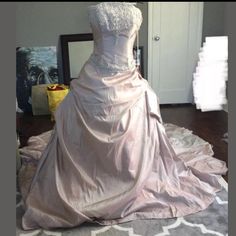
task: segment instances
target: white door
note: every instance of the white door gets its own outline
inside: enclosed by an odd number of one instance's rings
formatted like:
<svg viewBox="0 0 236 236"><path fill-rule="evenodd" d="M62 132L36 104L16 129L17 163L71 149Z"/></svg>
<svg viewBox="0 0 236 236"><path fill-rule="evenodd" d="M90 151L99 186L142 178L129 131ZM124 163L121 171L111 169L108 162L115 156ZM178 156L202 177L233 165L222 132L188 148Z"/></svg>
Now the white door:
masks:
<svg viewBox="0 0 236 236"><path fill-rule="evenodd" d="M197 64L199 51L201 46L202 29L203 7L203 2L148 2L148 79L152 87L159 97L161 104L180 103L192 103L193 101L192 85L193 73Z"/></svg>

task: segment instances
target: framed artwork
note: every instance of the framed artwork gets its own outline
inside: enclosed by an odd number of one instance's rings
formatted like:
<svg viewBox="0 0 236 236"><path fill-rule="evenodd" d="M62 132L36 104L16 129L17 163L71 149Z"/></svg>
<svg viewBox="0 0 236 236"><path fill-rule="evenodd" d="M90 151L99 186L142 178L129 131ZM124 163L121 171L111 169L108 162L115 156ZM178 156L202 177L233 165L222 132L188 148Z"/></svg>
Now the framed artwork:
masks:
<svg viewBox="0 0 236 236"><path fill-rule="evenodd" d="M64 84L69 85L71 80L78 78L80 72L84 64L89 57L93 51L93 33L87 33L85 34L76 34L64 35L60 35L61 55L63 82ZM142 76L144 77L143 62L143 45L138 48L134 47L133 51L134 55L134 58Z"/></svg>
<svg viewBox="0 0 236 236"><path fill-rule="evenodd" d="M138 48L136 47L134 47L133 52L136 66L137 66L143 78L144 78L144 64L143 60L144 62L143 55L143 46L139 46Z"/></svg>
<svg viewBox="0 0 236 236"><path fill-rule="evenodd" d="M59 78L58 74L57 57L57 53L56 46L51 46L47 47L17 47L16 50L16 94L17 98L18 106L23 112L32 112L31 91L32 86L38 84L45 84L58 83Z"/></svg>

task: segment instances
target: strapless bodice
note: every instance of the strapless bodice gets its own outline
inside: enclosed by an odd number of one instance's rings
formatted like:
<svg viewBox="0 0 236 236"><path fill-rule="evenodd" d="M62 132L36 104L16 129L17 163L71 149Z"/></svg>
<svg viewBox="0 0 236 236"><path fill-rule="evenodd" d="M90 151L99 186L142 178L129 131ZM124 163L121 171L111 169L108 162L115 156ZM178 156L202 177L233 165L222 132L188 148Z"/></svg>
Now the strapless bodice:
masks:
<svg viewBox="0 0 236 236"><path fill-rule="evenodd" d="M135 62L133 56L133 48L136 36L142 22L142 15L140 10L131 3L113 2L105 2L96 5L90 6L88 10L89 15L89 19L93 34L94 38L94 49L92 54L90 60L98 66L108 70L117 71L122 71L132 69L135 67Z"/></svg>

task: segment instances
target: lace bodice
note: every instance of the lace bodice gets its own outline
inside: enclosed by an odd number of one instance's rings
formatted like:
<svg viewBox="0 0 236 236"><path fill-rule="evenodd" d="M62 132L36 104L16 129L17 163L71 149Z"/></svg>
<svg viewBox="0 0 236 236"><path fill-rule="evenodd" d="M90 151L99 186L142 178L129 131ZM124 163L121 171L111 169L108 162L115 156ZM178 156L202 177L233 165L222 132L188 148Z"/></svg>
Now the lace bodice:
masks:
<svg viewBox="0 0 236 236"><path fill-rule="evenodd" d="M89 11L89 18L90 22L92 25L92 27L96 25L100 28L101 31L121 31L126 29L130 29L134 24L139 29L140 26L142 22L142 15L140 10L136 7L135 7L133 3L115 2L104 2L99 4L90 6L88 9Z"/></svg>
<svg viewBox="0 0 236 236"><path fill-rule="evenodd" d="M99 67L107 70L115 72L127 70L131 69L135 67L135 62L133 56L133 47L136 36L142 22L142 16L141 12L133 3L115 2L104 2L99 4L88 7L89 19L92 30L94 38L94 49L89 61L91 61Z"/></svg>

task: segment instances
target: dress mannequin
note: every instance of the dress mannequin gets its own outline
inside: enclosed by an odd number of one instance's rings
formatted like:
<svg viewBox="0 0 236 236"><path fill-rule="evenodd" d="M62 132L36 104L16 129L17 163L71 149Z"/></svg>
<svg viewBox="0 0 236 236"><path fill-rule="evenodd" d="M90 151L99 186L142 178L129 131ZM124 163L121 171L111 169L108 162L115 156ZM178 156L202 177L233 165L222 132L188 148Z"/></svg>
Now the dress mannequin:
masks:
<svg viewBox="0 0 236 236"><path fill-rule="evenodd" d="M203 210L214 201L215 193L221 189L218 179L220 174L224 174L227 170L225 163L212 157L209 150L206 146L193 149L186 153L185 160L175 153L166 135L159 108L158 99L146 80L142 78L135 65L132 52L136 36L142 21L141 11L130 3L110 3L106 2L89 7L89 18L94 36L94 51L82 69L78 79L71 80L71 90L58 108L55 115L56 123L50 137L46 140L42 135L38 144L43 151L29 191L25 197L25 212L22 222L24 229L68 227L77 226L87 221L107 225L124 222L136 219L167 218L182 216ZM29 155L33 153L29 149L24 152Z"/></svg>

